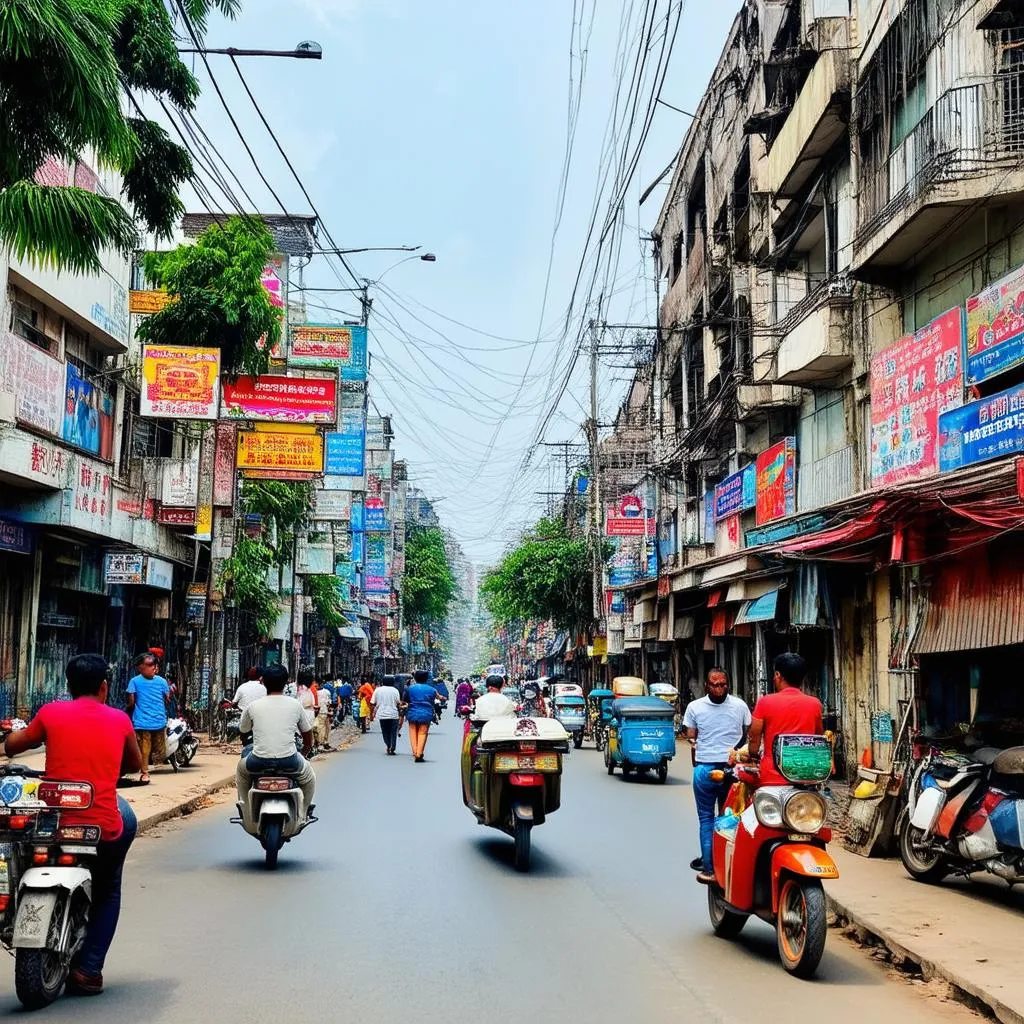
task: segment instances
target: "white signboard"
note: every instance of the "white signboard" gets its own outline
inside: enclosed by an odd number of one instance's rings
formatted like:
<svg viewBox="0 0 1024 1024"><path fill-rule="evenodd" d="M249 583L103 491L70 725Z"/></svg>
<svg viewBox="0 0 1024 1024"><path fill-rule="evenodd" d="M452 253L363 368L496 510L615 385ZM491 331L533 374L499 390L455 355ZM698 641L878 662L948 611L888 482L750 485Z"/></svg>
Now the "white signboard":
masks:
<svg viewBox="0 0 1024 1024"><path fill-rule="evenodd" d="M314 495L314 515L316 519L327 520L349 520L351 516L351 491L345 490L315 490Z"/></svg>
<svg viewBox="0 0 1024 1024"><path fill-rule="evenodd" d="M147 556L144 580L145 584L152 587L170 591L173 586L173 574L174 568L173 563L151 556Z"/></svg>
<svg viewBox="0 0 1024 1024"><path fill-rule="evenodd" d="M176 508L195 508L197 500L198 472L198 460L179 460L175 459L164 463L162 470L161 500L163 505Z"/></svg>
<svg viewBox="0 0 1024 1024"><path fill-rule="evenodd" d="M145 557L142 552L112 552L105 555L104 576L104 581L107 585L120 584L142 584L144 579Z"/></svg>

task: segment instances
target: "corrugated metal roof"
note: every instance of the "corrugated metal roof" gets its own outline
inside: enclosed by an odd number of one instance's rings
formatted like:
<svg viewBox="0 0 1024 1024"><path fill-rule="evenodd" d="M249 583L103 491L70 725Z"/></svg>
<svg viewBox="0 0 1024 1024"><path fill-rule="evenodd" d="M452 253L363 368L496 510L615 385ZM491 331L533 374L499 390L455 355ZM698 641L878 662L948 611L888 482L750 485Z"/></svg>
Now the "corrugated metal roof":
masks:
<svg viewBox="0 0 1024 1024"><path fill-rule="evenodd" d="M936 574L929 588L927 610L923 624L913 642L912 649L915 654L945 653L1024 643L1024 560L987 547L978 550L970 557L943 565Z"/></svg>
<svg viewBox="0 0 1024 1024"><path fill-rule="evenodd" d="M315 215L292 214L256 214L255 216L262 220L274 238L278 251L286 255L296 257L309 257L316 246L316 228L318 219ZM186 213L183 217L182 229L186 237L196 237L216 222L222 222L226 218L207 213Z"/></svg>

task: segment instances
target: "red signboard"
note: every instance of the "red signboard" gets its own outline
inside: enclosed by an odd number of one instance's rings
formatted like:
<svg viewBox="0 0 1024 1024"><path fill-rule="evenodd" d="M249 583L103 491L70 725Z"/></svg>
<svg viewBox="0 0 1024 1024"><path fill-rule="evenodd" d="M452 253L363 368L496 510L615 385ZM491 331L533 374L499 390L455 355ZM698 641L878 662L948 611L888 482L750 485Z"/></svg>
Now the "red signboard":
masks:
<svg viewBox="0 0 1024 1024"><path fill-rule="evenodd" d="M938 417L943 412L963 405L963 373L962 358L964 342L963 312L958 308L944 313L913 335L904 337L873 357L871 367L871 482L873 486L885 486L934 474L937 470Z"/></svg>
<svg viewBox="0 0 1024 1024"><path fill-rule="evenodd" d="M608 506L606 513L606 536L613 537L646 536L647 530L647 519L642 499L635 495L629 494Z"/></svg>
<svg viewBox="0 0 1024 1024"><path fill-rule="evenodd" d="M232 423L221 421L216 424L213 483L213 504L219 507L232 507L234 502L235 480L236 471L235 466L236 435L237 427Z"/></svg>
<svg viewBox="0 0 1024 1024"><path fill-rule="evenodd" d="M222 415L232 418L265 421L313 424L333 424L337 421L336 403L337 377L304 378L263 375L258 377L241 376L232 381L225 378L222 385Z"/></svg>
<svg viewBox="0 0 1024 1024"><path fill-rule="evenodd" d="M181 526L194 528L196 524L196 508L171 507L161 505L157 514L157 522L168 526Z"/></svg>
<svg viewBox="0 0 1024 1024"><path fill-rule="evenodd" d="M789 436L758 455L756 462L756 524L760 526L795 513L796 499L795 477L796 473L796 439Z"/></svg>

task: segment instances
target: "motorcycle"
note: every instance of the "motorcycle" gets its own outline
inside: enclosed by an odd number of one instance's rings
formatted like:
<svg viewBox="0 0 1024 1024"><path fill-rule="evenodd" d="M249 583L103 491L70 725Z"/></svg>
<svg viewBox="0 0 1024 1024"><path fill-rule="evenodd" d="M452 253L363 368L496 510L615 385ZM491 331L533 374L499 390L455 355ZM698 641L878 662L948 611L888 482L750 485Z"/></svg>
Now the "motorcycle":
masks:
<svg viewBox="0 0 1024 1024"><path fill-rule="evenodd" d="M784 968L798 978L813 977L823 955L827 931L827 907L821 880L838 878L838 869L826 849L832 833L825 825L828 807L819 787L831 773L831 746L824 736L782 736L775 738L773 761L790 785L760 787L757 767L740 764L711 776L731 783L725 813L716 820L713 841L714 882L708 885L708 906L713 932L723 938L736 938L752 913L776 928L778 954Z"/></svg>
<svg viewBox="0 0 1024 1024"><path fill-rule="evenodd" d="M434 724L440 724L442 716L448 705L448 699L439 695L434 698L434 705L433 718Z"/></svg>
<svg viewBox="0 0 1024 1024"><path fill-rule="evenodd" d="M301 790L290 775L282 772L265 772L255 778L245 801L236 800L238 816L230 819L232 823L241 825L246 832L259 840L265 852L265 863L268 870L277 868L279 850L309 825L319 820L312 813L315 806L311 804L307 812Z"/></svg>
<svg viewBox="0 0 1024 1024"><path fill-rule="evenodd" d="M229 743L240 738L240 723L243 712L231 700L224 698L221 703L221 713L223 721L223 741Z"/></svg>
<svg viewBox="0 0 1024 1024"><path fill-rule="evenodd" d="M547 717L545 703L540 691L539 685L532 681L521 684L520 691L520 700L515 711L520 718L542 718Z"/></svg>
<svg viewBox="0 0 1024 1024"><path fill-rule="evenodd" d="M170 764L175 772L191 763L198 749L199 744L189 725L184 719L172 718L168 720L166 731L166 762Z"/></svg>
<svg viewBox="0 0 1024 1024"><path fill-rule="evenodd" d="M58 997L66 981L72 960L84 942L91 904L91 882L90 859L96 855L101 828L90 825L61 825L64 810L84 811L92 805L93 793L90 783L44 780L42 772L13 763L0 767L0 941L15 957L15 988L18 999L29 1011L47 1006Z"/></svg>
<svg viewBox="0 0 1024 1024"><path fill-rule="evenodd" d="M1017 746L1002 751L987 747L970 756L929 751L917 764L908 787L908 802L897 821L896 832L900 857L907 872L916 880L935 884L952 872L965 875L984 870L1014 885L1024 881L1024 747Z"/></svg>

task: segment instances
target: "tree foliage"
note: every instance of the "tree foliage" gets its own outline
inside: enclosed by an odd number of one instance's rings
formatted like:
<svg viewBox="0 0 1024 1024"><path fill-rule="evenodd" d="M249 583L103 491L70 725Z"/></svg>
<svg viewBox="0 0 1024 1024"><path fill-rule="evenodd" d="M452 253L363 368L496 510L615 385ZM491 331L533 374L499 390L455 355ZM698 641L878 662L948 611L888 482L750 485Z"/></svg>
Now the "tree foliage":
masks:
<svg viewBox="0 0 1024 1024"><path fill-rule="evenodd" d="M277 596L267 583L268 574L276 561L276 552L263 538L239 537L236 542L232 556L223 563L219 583L239 610L252 616L256 631L262 637L270 636L275 626L279 610Z"/></svg>
<svg viewBox="0 0 1024 1024"><path fill-rule="evenodd" d="M447 556L443 533L438 528L413 528L407 534L405 551L406 561L401 587L404 617L407 621L428 628L443 624L457 592L457 584Z"/></svg>
<svg viewBox="0 0 1024 1024"><path fill-rule="evenodd" d="M313 609L328 629L334 629L345 624L342 582L336 575L311 575L304 577L303 589L305 594L311 598Z"/></svg>
<svg viewBox="0 0 1024 1024"><path fill-rule="evenodd" d="M192 345L221 348L223 372L230 375L242 373L258 375L268 371L270 351L280 338L281 318L262 283L262 274L276 246L264 224L251 218L232 217L224 225L213 224L192 244L184 244L166 253L147 253L144 268L149 279L179 298L143 320L136 333L146 342L160 344L181 344L184 338Z"/></svg>
<svg viewBox="0 0 1024 1024"><path fill-rule="evenodd" d="M178 189L193 174L190 156L156 123L138 114L137 103L142 96L156 97L183 110L193 109L200 86L177 54L174 30L164 0L2 0L0 12L0 239L19 259L76 272L98 272L102 250L111 247L127 255L138 245L135 219L160 238L169 238L182 212ZM100 165L120 172L126 209L118 198L73 185L40 184L36 174L50 158L65 165L93 155ZM212 9L233 17L239 0L181 0L200 31ZM124 91L129 92L131 112L122 105Z"/></svg>
<svg viewBox="0 0 1024 1024"><path fill-rule="evenodd" d="M245 480L242 491L242 505L244 512L262 515L265 536L273 536L276 560L279 565L289 561L296 530L307 523L313 499L313 485L306 481Z"/></svg>
<svg viewBox="0 0 1024 1024"><path fill-rule="evenodd" d="M577 632L586 631L593 624L593 563L586 541L571 539L561 518L544 518L537 523L484 579L482 590L486 606L494 619L502 626L520 620L552 620L557 628Z"/></svg>

